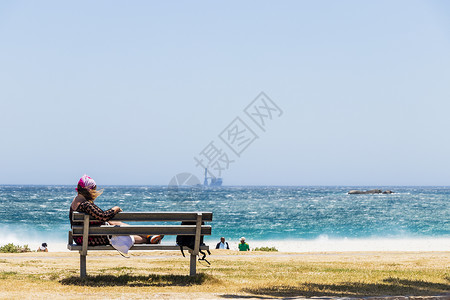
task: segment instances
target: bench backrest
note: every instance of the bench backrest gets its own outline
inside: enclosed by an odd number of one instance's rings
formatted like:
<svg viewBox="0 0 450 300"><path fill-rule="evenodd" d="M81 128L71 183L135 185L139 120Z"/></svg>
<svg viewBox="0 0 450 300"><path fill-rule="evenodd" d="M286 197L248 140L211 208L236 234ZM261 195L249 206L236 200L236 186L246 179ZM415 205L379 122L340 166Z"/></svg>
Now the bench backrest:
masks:
<svg viewBox="0 0 450 300"><path fill-rule="evenodd" d="M205 222L212 222L212 212L120 212L110 220L116 221L131 222L148 222L171 221L197 221L197 215L202 213L202 220ZM73 212L73 222L83 222L85 213Z"/></svg>

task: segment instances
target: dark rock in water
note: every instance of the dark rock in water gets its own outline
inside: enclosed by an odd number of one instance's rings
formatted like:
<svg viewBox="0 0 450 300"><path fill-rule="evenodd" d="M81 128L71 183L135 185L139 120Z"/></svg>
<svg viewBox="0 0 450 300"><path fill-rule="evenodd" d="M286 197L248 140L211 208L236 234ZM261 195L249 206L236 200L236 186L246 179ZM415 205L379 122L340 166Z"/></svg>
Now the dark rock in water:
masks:
<svg viewBox="0 0 450 300"><path fill-rule="evenodd" d="M376 190L359 191L361 190L352 190L347 193L349 194L378 194L382 193L382 190L374 189Z"/></svg>
<svg viewBox="0 0 450 300"><path fill-rule="evenodd" d="M392 194L393 192L391 190L383 191L379 189L376 189L372 190L363 191L357 190L352 190L347 193L349 194L382 194Z"/></svg>

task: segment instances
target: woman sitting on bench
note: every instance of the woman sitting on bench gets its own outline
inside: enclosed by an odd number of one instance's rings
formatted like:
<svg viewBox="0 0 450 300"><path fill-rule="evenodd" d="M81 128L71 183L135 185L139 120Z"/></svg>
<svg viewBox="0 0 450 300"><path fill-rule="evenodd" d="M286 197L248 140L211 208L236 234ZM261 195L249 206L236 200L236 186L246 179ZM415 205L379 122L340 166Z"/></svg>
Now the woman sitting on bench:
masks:
<svg viewBox="0 0 450 300"><path fill-rule="evenodd" d="M94 203L95 199L102 194L102 191L96 191L97 186L95 181L90 176L85 175L80 178L76 189L78 193L71 205L69 214L71 226L73 222L72 217L74 211L80 212L88 214L97 221L91 221L90 226L96 226L105 225L107 221L111 225L127 225L126 223L115 221L110 221L116 214L122 211L121 207L116 206L108 210L104 211L95 204ZM146 236L134 235L134 244L142 244L147 243L156 244L160 243L163 237L162 235L150 236ZM105 245L109 245L110 243L107 236L88 236L88 246ZM83 236L74 237L75 244L82 245L83 241Z"/></svg>

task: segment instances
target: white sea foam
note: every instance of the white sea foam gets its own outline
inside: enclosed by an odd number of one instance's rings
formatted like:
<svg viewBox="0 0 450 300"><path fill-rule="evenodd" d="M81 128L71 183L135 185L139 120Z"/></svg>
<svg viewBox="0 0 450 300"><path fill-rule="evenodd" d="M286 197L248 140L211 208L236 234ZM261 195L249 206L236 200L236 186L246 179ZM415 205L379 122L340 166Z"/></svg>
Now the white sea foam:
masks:
<svg viewBox="0 0 450 300"><path fill-rule="evenodd" d="M450 238L384 238L362 239L331 239L325 236L312 240L285 240L247 241L252 249L259 247L275 247L282 252L341 252L364 251L450 251ZM237 249L237 243L230 244L230 248L232 246Z"/></svg>
<svg viewBox="0 0 450 300"><path fill-rule="evenodd" d="M0 226L0 246L11 243L22 246L27 244L31 250L35 250L45 241L49 246L49 250L56 251L64 251L67 249L67 245L65 241L67 241L66 235L63 233L45 233L28 229L22 230L15 230L7 226Z"/></svg>

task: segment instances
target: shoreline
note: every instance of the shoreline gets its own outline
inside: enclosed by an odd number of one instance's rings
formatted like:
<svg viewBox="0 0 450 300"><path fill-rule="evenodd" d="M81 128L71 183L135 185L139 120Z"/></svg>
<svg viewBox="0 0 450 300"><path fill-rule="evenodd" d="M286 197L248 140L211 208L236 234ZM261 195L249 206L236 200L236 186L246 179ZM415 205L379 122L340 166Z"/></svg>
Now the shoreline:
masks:
<svg viewBox="0 0 450 300"><path fill-rule="evenodd" d="M358 239L352 238L344 238L338 239L322 236L316 239L291 239L269 240L253 240L246 238L252 250L258 247L275 247L279 252L288 253L308 253L331 252L348 252L369 251L390 252L394 251L407 252L422 252L445 251L450 251L450 238L441 237L437 238L362 238ZM70 252L67 248L67 242L58 240L56 241L42 237L39 241L33 240L26 241L17 239L7 239L7 243L0 240L0 246L10 243L21 245L27 244L31 250L35 250L40 246L42 242L46 242L50 252ZM231 250L237 250L238 241L227 239ZM217 241L212 239L205 239L205 243L213 250ZM175 244L174 237L169 237L162 243Z"/></svg>

